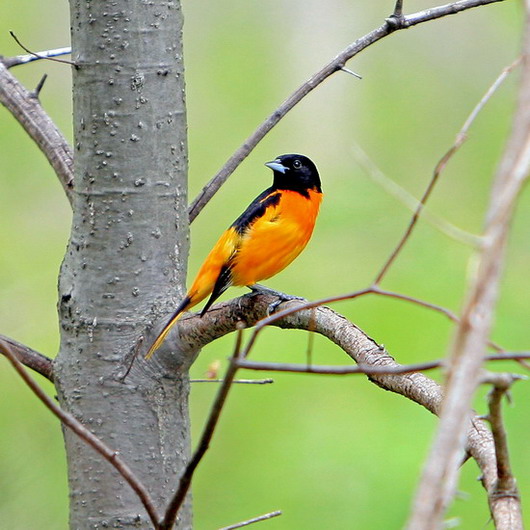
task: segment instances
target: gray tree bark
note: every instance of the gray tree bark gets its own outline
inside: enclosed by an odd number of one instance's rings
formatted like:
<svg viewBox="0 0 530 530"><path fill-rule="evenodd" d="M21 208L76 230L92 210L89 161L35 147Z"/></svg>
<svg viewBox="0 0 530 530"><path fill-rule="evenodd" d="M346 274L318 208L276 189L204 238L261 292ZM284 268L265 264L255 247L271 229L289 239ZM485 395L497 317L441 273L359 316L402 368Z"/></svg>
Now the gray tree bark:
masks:
<svg viewBox="0 0 530 530"><path fill-rule="evenodd" d="M188 246L186 122L181 32L183 19L179 3L156 0L148 2L70 0L73 56L77 66L74 70L74 136L75 166L72 231L59 281L59 308L62 340L60 352L54 365L59 402L122 456L150 492L161 511L189 455L188 368L196 352L188 352L180 358L162 354L149 364L138 361L123 382L124 358L129 360L136 341L150 321L169 311L184 286ZM86 444L66 429L65 433L71 502L70 528L149 528L151 524L139 500L117 472ZM191 528L191 512L189 499L180 514L177 528Z"/></svg>

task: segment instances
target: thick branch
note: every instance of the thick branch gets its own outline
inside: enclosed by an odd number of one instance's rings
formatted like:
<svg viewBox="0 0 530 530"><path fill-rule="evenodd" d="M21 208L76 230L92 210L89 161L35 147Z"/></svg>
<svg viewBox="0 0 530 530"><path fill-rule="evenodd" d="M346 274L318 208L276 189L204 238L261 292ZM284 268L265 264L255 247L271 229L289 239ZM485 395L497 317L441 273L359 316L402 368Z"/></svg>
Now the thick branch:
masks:
<svg viewBox="0 0 530 530"><path fill-rule="evenodd" d="M371 45L397 30L406 29L412 26L483 5L504 1L505 0L462 0L450 4L444 5L405 16L396 16L395 12L383 25L355 41L296 90L251 134L234 154L229 159L219 171L204 187L189 208L189 218L191 223L204 207L241 163L273 127L298 103L314 89L329 77L344 67L347 61Z"/></svg>
<svg viewBox="0 0 530 530"><path fill-rule="evenodd" d="M4 62L0 59L0 101L11 113L35 142L43 153L56 173L70 202L72 202L73 166L73 154L70 146L62 134L42 107L36 97L22 86L20 82L10 73Z"/></svg>
<svg viewBox="0 0 530 530"><path fill-rule="evenodd" d="M324 306L312 309L307 309L286 315L271 324L286 329L302 329L319 333L334 342L359 364L368 367L400 370L400 366L383 348L356 326L334 311ZM183 317L176 327L178 331L170 335L169 340L177 340L179 348L190 349L201 347L222 336L235 330L239 322L244 322L248 328L267 317L270 304L279 300L273 294L249 294L249 295L213 306L202 318L195 314ZM442 401L442 389L436 382L420 373L373 375L369 379L382 388L399 394L421 405L434 414L439 414ZM476 461L482 472L484 486L489 493L493 492L497 479L495 452L491 433L483 421L475 417L469 427L466 446L467 450ZM280 309L294 310L303 305L303 301L297 300L281 304ZM251 342L262 329L259 325L253 332Z"/></svg>
<svg viewBox="0 0 530 530"><path fill-rule="evenodd" d="M21 363L43 376L54 383L53 362L51 359L32 349L12 339L2 335L0 335L0 353L6 355L6 350L13 352Z"/></svg>

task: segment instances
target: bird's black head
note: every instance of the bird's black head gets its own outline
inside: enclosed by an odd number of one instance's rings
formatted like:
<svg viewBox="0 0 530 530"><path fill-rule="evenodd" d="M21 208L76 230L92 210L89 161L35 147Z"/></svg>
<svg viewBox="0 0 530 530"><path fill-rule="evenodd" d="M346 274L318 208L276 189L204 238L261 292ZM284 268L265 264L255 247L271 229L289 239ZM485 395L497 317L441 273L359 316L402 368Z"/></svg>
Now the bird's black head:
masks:
<svg viewBox="0 0 530 530"><path fill-rule="evenodd" d="M274 174L273 187L277 189L283 189L297 191L304 195L308 195L307 191L310 190L321 192L321 184L319 174L315 165L310 159L303 155L297 154L285 154L278 157L273 161L264 164L273 170Z"/></svg>

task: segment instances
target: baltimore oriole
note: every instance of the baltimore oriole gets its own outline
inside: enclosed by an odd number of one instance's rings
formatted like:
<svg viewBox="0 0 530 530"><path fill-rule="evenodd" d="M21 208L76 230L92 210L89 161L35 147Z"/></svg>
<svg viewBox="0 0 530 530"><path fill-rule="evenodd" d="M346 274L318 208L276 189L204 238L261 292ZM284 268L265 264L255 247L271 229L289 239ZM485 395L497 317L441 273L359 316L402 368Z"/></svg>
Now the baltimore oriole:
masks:
<svg viewBox="0 0 530 530"><path fill-rule="evenodd" d="M148 360L160 346L173 326L184 312L211 295L201 313L202 317L217 298L231 286L249 286L271 277L285 268L302 252L311 237L322 198L321 184L317 168L309 158L298 154L284 154L265 165L273 170L273 184L256 198L226 231L221 236L202 265L194 282L184 298L147 352L146 356Z"/></svg>

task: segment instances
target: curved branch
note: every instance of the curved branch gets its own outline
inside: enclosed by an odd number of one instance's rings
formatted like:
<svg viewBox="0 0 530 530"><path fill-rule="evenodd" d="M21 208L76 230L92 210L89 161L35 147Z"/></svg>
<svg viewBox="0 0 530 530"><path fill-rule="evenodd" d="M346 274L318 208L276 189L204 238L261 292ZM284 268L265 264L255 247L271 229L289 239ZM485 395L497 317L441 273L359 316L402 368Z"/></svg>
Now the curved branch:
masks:
<svg viewBox="0 0 530 530"><path fill-rule="evenodd" d="M7 355L6 350L13 352L21 363L43 376L53 383L54 379L53 360L38 352L14 340L3 335L0 335L0 353Z"/></svg>
<svg viewBox="0 0 530 530"><path fill-rule="evenodd" d="M229 159L219 171L202 189L189 208L189 219L191 223L239 165L274 126L297 104L314 89L334 73L341 70L349 60L366 48L397 30L406 29L412 26L483 5L505 1L503 0L462 0L405 16L397 12L387 19L383 25L352 43L288 97L245 141Z"/></svg>
<svg viewBox="0 0 530 530"><path fill-rule="evenodd" d="M214 340L237 329L241 321L248 327L253 326L267 317L270 304L278 301L278 297L270 293L253 293L213 306L202 318L197 314L186 315L176 326L177 330L170 336L168 342L184 351L202 347ZM284 316L270 324L286 329L299 329L316 332L326 337L337 345L356 362L364 366L398 371L400 366L386 350L344 317L327 307L319 307L310 309L304 309ZM497 478L497 467L493 438L489 429L481 419L474 416L467 433L466 450L476 461L482 472L482 483L487 492L490 508L496 521L513 516L513 503L507 498L495 498ZM399 374L395 373L375 374L369 376L370 381L384 389L401 395L424 407L431 412L438 415L441 409L443 395L442 388L435 381L420 373ZM304 307L304 300L282 302L280 309L286 311ZM254 335L262 328L259 325Z"/></svg>
<svg viewBox="0 0 530 530"><path fill-rule="evenodd" d="M73 174L73 153L67 141L40 104L36 96L26 89L22 85L9 71L4 61L0 59L0 101L12 114L38 146L45 156L57 175L70 203L72 202Z"/></svg>

